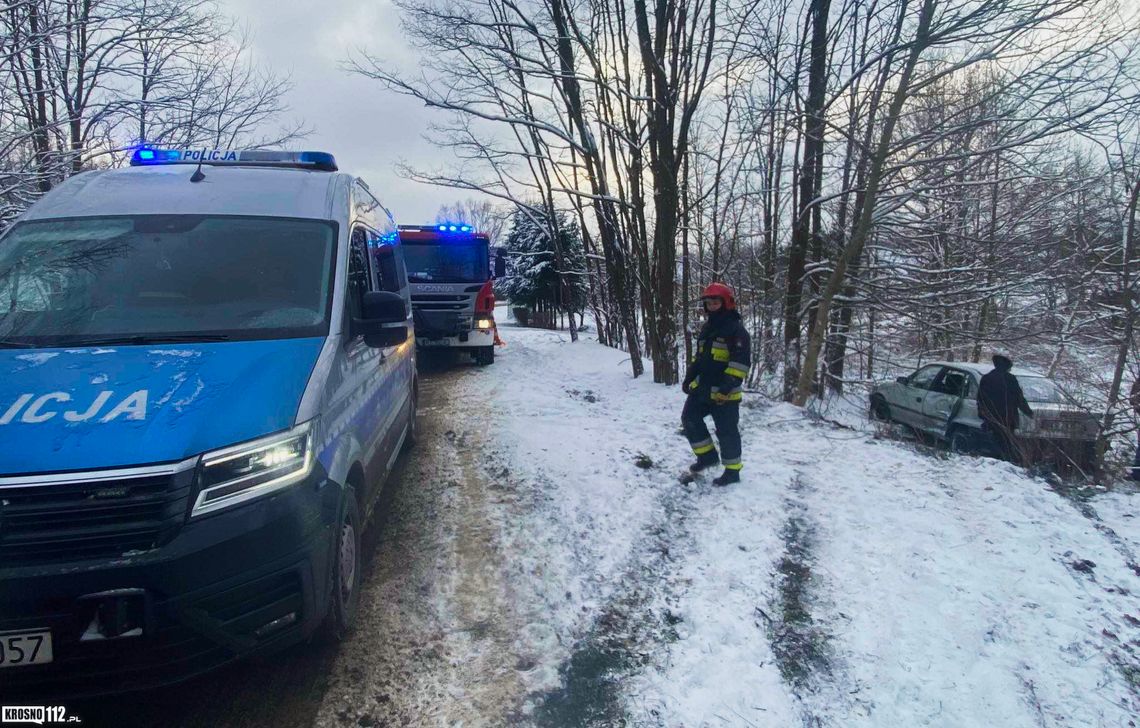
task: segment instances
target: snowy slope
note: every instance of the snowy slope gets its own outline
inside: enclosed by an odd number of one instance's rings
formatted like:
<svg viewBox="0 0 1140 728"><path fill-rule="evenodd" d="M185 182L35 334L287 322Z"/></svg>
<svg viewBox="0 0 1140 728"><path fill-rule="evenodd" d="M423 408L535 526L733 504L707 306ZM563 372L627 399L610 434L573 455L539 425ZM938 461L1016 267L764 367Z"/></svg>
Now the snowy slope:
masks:
<svg viewBox="0 0 1140 728"><path fill-rule="evenodd" d="M521 648L539 656L521 714L540 724L612 724L624 719L638 725L1123 726L1140 713L1140 574L1135 496L1112 494L1083 509L1008 465L974 457L938 457L864 431L811 422L798 408L754 399L743 410L746 467L742 484L721 490L703 481L682 487L676 474L691 459L677 422L684 397L680 390L630 378L624 354L584 340L571 345L568 333L502 327L506 346L492 370L495 421L488 423L496 461L532 494L526 512L500 525L502 544L512 555L514 592L531 613L520 633Z"/></svg>

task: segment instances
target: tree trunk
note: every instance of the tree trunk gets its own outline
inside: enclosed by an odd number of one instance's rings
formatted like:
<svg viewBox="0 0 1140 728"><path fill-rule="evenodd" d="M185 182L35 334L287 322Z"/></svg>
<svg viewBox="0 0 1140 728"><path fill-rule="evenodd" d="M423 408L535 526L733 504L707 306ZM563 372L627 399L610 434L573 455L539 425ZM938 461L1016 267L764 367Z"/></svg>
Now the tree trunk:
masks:
<svg viewBox="0 0 1140 728"><path fill-rule="evenodd" d="M1140 173L1132 181L1132 186L1125 212L1126 220L1123 250L1122 275L1122 290L1124 295L1125 309L1124 329L1117 347L1117 356L1105 412L1102 419L1102 434L1097 447L1098 463L1102 458L1109 444L1108 440L1116 415L1116 407L1119 401L1123 375L1131 349L1136 317L1136 297L1133 288L1132 266L1135 244L1137 208L1140 201Z"/></svg>
<svg viewBox="0 0 1140 728"><path fill-rule="evenodd" d="M633 283L628 274L628 262L617 233L618 217L605 177L605 169L599 158L597 144L586 123L570 40L571 34L564 11L563 0L556 0L550 4L558 35L558 50L561 76L559 80L564 90L566 108L584 150L583 157L593 196L593 204L609 280L613 292L630 357L632 373L635 378L644 373L634 302Z"/></svg>
<svg viewBox="0 0 1140 728"><path fill-rule="evenodd" d="M995 153L994 166L994 181L991 189L990 222L989 236L987 242L986 269L985 281L987 294L980 308L974 336L974 343L971 353L971 360L974 364L981 360L983 340L985 334L993 297L990 291L993 285L995 276L994 261L996 254L997 244L996 240L1000 169L1000 153Z"/></svg>
<svg viewBox="0 0 1140 728"><path fill-rule="evenodd" d="M821 166L825 125L824 112L826 89L828 39L827 28L830 0L811 0L812 31L808 77L808 94L805 111L806 121L803 143L803 156L800 170L797 214L794 219L788 260L784 320L785 360L784 383L784 399L789 400L794 396L796 383L802 380L798 353L800 348L802 296L806 257L811 240L812 211L816 204L816 190L820 188L816 176Z"/></svg>
<svg viewBox="0 0 1140 728"><path fill-rule="evenodd" d="M896 124L909 93L911 79L922 52L929 42L929 32L936 0L924 0L915 37L910 45L902 74L894 91L870 166L864 200L858 221L851 238L836 263L821 298L815 335L809 341L794 400L797 405L803 406L810 395L832 301L844 283L848 267L861 253L871 229L878 195ZM905 3L899 13L906 13Z"/></svg>
<svg viewBox="0 0 1140 728"><path fill-rule="evenodd" d="M47 91L47 83L44 67L44 51L41 24L47 20L39 17L39 4L34 2L28 5L29 14L28 18L32 40L30 49L34 87L31 91L34 99L34 119L32 119L33 138L38 176L37 185L41 193L47 193L53 186L50 166L51 146L48 130Z"/></svg>

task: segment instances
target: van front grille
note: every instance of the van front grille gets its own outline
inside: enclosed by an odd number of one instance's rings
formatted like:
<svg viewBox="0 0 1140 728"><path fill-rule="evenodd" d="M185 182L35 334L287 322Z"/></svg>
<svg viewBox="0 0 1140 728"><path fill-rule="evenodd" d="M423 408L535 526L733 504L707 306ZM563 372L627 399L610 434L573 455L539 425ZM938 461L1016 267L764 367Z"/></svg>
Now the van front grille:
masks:
<svg viewBox="0 0 1140 728"><path fill-rule="evenodd" d="M38 483L33 485L0 487L0 562L7 567L118 556L133 552L150 550L169 540L184 518L192 480L192 472L168 473L90 481Z"/></svg>

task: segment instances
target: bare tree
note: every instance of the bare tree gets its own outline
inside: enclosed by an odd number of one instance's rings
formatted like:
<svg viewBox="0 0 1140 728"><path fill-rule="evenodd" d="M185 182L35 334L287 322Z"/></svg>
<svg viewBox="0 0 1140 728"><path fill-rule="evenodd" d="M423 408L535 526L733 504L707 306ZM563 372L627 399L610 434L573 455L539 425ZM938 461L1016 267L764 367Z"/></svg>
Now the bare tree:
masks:
<svg viewBox="0 0 1140 728"><path fill-rule="evenodd" d="M290 82L252 64L246 37L207 0L28 0L9 4L0 12L0 163L0 222L5 222L62 179L83 169L122 163L123 151L144 142L192 146L268 145L293 140L306 131L299 124L273 128L286 110L282 100Z"/></svg>
<svg viewBox="0 0 1140 728"><path fill-rule="evenodd" d="M509 221L509 211L487 200L476 200L469 198L446 205L442 205L436 215L435 222L459 222L472 225L475 229L488 235L492 245L497 244L502 239Z"/></svg>

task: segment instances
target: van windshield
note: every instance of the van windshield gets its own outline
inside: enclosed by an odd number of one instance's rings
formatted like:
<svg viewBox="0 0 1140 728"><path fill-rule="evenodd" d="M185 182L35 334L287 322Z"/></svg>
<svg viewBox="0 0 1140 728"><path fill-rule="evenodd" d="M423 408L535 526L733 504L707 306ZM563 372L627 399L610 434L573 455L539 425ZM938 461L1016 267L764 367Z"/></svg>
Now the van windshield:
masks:
<svg viewBox="0 0 1140 728"><path fill-rule="evenodd" d="M0 240L0 342L9 345L54 346L182 340L271 339L327 335L336 229L332 222L275 218L187 215L79 218L20 223Z"/></svg>
<svg viewBox="0 0 1140 728"><path fill-rule="evenodd" d="M421 244L414 242L406 242L403 246L403 250L409 281L422 283L427 282L480 283L489 279L488 253L486 244Z"/></svg>

